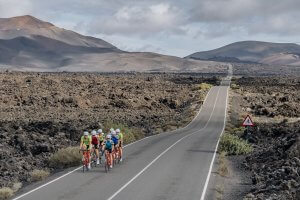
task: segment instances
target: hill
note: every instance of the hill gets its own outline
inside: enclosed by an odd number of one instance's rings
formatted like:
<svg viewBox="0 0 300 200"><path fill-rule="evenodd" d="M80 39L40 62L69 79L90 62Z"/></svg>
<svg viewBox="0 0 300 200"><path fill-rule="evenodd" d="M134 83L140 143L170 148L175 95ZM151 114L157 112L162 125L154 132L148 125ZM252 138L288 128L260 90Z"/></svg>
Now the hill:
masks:
<svg viewBox="0 0 300 200"><path fill-rule="evenodd" d="M226 70L226 66L214 62L198 61L191 59L184 59L177 57L145 52L126 52L119 49L106 41L96 38L82 35L69 30L62 29L48 22L43 21L31 16L27 15L10 18L0 18L0 70L6 69L24 71L61 71L118 72L136 71L141 72L163 72L167 71L178 72L221 72Z"/></svg>
<svg viewBox="0 0 300 200"><path fill-rule="evenodd" d="M233 43L217 49L209 51L197 52L186 57L191 58L199 60L210 60L214 61L235 62L258 63L264 64L279 65L300 65L300 57L299 59L300 51L300 45L295 44L291 43L273 43L254 41L245 41Z"/></svg>

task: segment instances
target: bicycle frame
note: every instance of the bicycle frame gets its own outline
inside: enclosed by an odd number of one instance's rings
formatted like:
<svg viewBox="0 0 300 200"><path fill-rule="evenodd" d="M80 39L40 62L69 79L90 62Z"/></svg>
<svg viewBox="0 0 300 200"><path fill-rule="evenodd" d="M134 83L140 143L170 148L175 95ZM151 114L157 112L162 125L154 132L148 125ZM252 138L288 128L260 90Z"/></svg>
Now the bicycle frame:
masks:
<svg viewBox="0 0 300 200"><path fill-rule="evenodd" d="M88 171L88 166L90 158L90 150L81 150L83 153L83 160L82 158L83 166L83 173L85 171L85 167Z"/></svg>
<svg viewBox="0 0 300 200"><path fill-rule="evenodd" d="M105 170L106 172L110 170L110 166L112 165L112 162L110 154L106 149L105 154L105 160L106 158L105 165Z"/></svg>

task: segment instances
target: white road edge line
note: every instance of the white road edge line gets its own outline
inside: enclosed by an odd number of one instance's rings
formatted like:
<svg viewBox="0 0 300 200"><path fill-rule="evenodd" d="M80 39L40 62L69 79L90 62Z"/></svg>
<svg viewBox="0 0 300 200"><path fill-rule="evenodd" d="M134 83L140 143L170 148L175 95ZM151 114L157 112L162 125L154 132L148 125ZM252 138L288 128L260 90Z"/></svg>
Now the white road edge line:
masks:
<svg viewBox="0 0 300 200"><path fill-rule="evenodd" d="M23 197L28 195L29 194L34 192L46 186L63 178L66 176L67 176L82 168L82 166L79 167L57 178L42 185L23 194L11 200L17 200ZM205 102L211 91L211 89L210 89L207 94L204 101L202 102L204 102L198 112L194 119L188 124L185 127L181 128L168 132L169 133L176 131L181 130L188 127L198 116L200 113L203 107ZM124 146L124 148L134 144L142 141L146 139L148 139L154 136L160 135L161 134L157 134L155 135L149 136L139 140L131 143Z"/></svg>
<svg viewBox="0 0 300 200"><path fill-rule="evenodd" d="M81 166L77 168L57 178L42 185L34 189L29 191L29 192L23 194L11 200L17 200L27 195L40 189L54 182L58 181L58 180L63 178L68 175L69 175L82 168L82 166ZM131 144L136 143L134 142L132 143L131 143L127 145L124 146L124 148L130 145ZM144 139L147 139L145 138L142 139L138 141L140 141Z"/></svg>
<svg viewBox="0 0 300 200"><path fill-rule="evenodd" d="M216 156L217 151L221 136L223 135L225 128L226 119L227 113L228 94L228 93L230 86L230 82L229 85L227 89L226 100L225 114L223 128L219 138L217 142L217 143L214 153L213 157L211 161L209 170L206 180L202 193L200 200L205 200L206 191L207 189L210 178L211 173L213 166L214 161Z"/></svg>
<svg viewBox="0 0 300 200"><path fill-rule="evenodd" d="M220 88L218 88L218 90L214 104L212 112L211 111L210 116L204 127L197 131L191 133L187 135L186 135L180 139L176 141L173 145L170 146L164 151L160 154L153 160L144 168L137 174L132 178L117 191L111 196L106 200L111 200L115 197L122 191L131 183L137 178L145 171L154 163L162 156L178 143L184 139L196 133L197 133L206 128L210 121L215 109L219 94L220 90Z"/></svg>

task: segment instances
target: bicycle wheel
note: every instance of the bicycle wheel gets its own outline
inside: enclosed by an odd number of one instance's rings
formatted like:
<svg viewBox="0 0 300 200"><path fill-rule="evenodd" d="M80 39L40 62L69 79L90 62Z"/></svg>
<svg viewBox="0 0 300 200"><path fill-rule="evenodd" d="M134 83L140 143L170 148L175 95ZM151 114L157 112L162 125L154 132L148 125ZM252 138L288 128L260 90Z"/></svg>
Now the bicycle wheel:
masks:
<svg viewBox="0 0 300 200"><path fill-rule="evenodd" d="M91 166L92 168L96 167L96 158L95 153L93 153L91 161Z"/></svg>
<svg viewBox="0 0 300 200"><path fill-rule="evenodd" d="M83 154L82 163L82 170L84 174L85 171L85 156Z"/></svg>
<svg viewBox="0 0 300 200"><path fill-rule="evenodd" d="M104 166L106 174L108 171L108 166L106 162L105 162Z"/></svg>

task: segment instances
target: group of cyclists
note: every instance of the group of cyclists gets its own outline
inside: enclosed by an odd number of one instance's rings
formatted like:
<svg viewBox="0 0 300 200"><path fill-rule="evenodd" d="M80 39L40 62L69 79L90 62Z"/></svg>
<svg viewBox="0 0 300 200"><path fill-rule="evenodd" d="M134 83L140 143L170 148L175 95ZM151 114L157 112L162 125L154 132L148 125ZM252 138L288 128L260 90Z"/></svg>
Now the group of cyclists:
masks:
<svg viewBox="0 0 300 200"><path fill-rule="evenodd" d="M91 167L91 156L95 151L96 157L96 164L99 165L100 163L101 158L104 154L108 156L109 156L111 161L114 159L114 155L118 152L119 159L122 163L122 159L123 151L122 153L123 141L123 135L119 129L113 130L115 129L111 128L108 134L105 135L101 128L97 131L95 130L91 131L91 135L88 131L85 131L81 137L80 144L80 150L87 152L88 165L88 169L92 168ZM110 163L110 168L112 168L112 163Z"/></svg>

